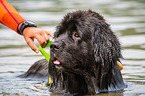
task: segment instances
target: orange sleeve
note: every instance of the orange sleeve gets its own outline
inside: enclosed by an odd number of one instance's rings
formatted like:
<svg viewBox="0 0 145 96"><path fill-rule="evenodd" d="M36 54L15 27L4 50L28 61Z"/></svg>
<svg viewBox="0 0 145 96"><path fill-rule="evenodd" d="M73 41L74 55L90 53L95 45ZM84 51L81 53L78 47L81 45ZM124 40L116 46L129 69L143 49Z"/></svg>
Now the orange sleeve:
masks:
<svg viewBox="0 0 145 96"><path fill-rule="evenodd" d="M26 21L23 17L22 18L18 12L17 12L15 8L10 5L10 4L5 1L7 0L0 0L0 23L4 24L5 25L18 33L17 30L18 24L22 22Z"/></svg>

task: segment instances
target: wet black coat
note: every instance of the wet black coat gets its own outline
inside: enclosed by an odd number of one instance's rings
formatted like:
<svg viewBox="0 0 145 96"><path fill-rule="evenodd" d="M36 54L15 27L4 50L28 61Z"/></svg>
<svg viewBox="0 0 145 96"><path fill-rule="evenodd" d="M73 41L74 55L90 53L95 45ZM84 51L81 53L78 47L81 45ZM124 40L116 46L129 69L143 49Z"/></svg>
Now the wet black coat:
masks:
<svg viewBox="0 0 145 96"><path fill-rule="evenodd" d="M103 92L122 91L125 87L120 70L117 64L117 62L121 56L121 51L120 44L117 38L112 31L102 16L97 13L90 10L86 11L82 11L80 10L70 13L68 13L60 23L57 27L57 29L55 33L55 39L54 43L51 44L51 58L49 64L48 70L50 77L51 75L52 82L49 89L52 92L56 94L95 94ZM56 61L56 60L60 62L61 63L57 65L53 63Z"/></svg>

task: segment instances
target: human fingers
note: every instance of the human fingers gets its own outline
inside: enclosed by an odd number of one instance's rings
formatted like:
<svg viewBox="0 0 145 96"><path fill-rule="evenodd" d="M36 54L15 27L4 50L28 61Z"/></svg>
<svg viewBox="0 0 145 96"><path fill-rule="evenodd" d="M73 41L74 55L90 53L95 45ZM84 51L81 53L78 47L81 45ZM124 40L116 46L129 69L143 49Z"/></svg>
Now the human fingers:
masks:
<svg viewBox="0 0 145 96"><path fill-rule="evenodd" d="M34 43L33 39L31 38L25 38L26 43L27 43L32 50L37 53L39 53L39 49L37 47Z"/></svg>
<svg viewBox="0 0 145 96"><path fill-rule="evenodd" d="M45 40L45 42L41 45L44 49L46 47L49 42L49 38L50 39L48 35L45 33L43 36Z"/></svg>
<svg viewBox="0 0 145 96"><path fill-rule="evenodd" d="M54 34L50 31L44 31L53 38L54 36Z"/></svg>
<svg viewBox="0 0 145 96"><path fill-rule="evenodd" d="M49 37L45 36L44 32L43 34L39 35L41 34L38 34L34 35L34 38L36 38L40 45L41 47L42 45L42 48L46 47L46 46L49 41Z"/></svg>
<svg viewBox="0 0 145 96"><path fill-rule="evenodd" d="M44 34L45 39L47 43L46 46L48 44L50 39L48 35L46 34Z"/></svg>
<svg viewBox="0 0 145 96"><path fill-rule="evenodd" d="M53 38L54 37L54 34L51 31L47 31L42 29L42 28L41 31L39 31L39 34L37 34L36 39L39 40L38 42L40 43L40 44L43 48L45 48L49 42L49 40L50 38L49 38L49 35ZM38 35L40 34L41 36ZM41 37L43 37L41 38ZM43 38L43 39L42 38ZM41 40L41 41L40 40Z"/></svg>

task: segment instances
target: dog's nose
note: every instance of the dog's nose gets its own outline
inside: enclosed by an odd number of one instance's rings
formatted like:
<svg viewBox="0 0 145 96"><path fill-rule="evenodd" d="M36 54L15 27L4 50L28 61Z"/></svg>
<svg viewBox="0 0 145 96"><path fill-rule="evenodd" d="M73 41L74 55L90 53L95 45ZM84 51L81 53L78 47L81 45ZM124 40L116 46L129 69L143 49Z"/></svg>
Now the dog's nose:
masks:
<svg viewBox="0 0 145 96"><path fill-rule="evenodd" d="M58 50L60 47L60 43L56 42L53 42L50 46L50 48L54 50Z"/></svg>

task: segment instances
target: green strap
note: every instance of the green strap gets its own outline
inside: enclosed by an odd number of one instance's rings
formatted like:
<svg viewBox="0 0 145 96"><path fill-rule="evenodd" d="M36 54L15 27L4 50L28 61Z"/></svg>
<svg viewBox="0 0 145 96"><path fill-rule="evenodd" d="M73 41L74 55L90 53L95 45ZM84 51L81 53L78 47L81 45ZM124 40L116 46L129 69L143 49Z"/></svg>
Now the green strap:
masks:
<svg viewBox="0 0 145 96"><path fill-rule="evenodd" d="M53 43L53 41L49 41L49 42L46 47L50 47L51 43Z"/></svg>
<svg viewBox="0 0 145 96"><path fill-rule="evenodd" d="M39 48L39 50L49 63L50 57L50 55L44 50L43 49L40 45ZM53 43L53 41L49 41L48 45L46 46L49 47L50 47L51 43Z"/></svg>
<svg viewBox="0 0 145 96"><path fill-rule="evenodd" d="M39 50L44 57L45 57L48 62L49 62L50 59L50 55L40 46L39 45ZM45 47L50 47L51 43L53 43L53 41L49 41L48 45ZM49 85L51 82L51 78L49 76L48 81Z"/></svg>
<svg viewBox="0 0 145 96"><path fill-rule="evenodd" d="M39 46L39 50L46 59L49 63L50 57L50 56L46 51L45 52L41 46Z"/></svg>

